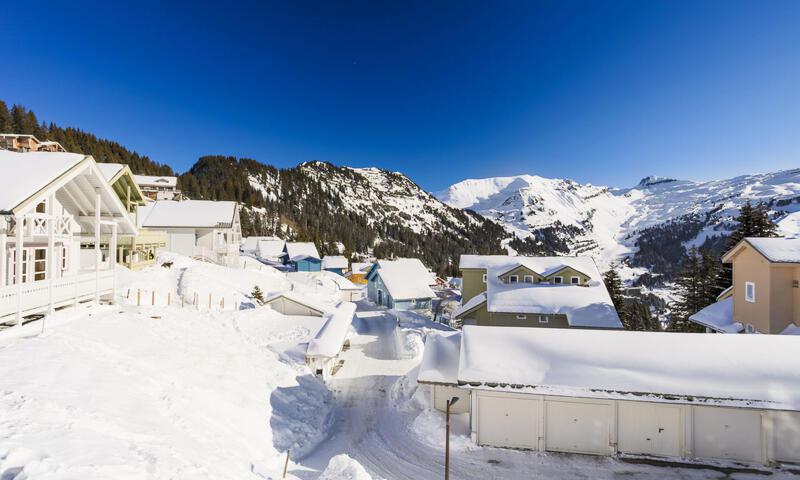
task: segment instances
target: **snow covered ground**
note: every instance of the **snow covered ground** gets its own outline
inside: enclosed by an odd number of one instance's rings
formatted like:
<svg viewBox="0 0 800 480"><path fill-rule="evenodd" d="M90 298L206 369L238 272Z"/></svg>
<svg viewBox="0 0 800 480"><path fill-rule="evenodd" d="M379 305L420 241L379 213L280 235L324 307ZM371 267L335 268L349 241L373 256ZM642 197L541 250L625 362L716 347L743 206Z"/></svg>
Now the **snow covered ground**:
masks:
<svg viewBox="0 0 800 480"><path fill-rule="evenodd" d="M256 283L267 293L287 289L320 297L336 295L325 288L294 283L282 273L254 268L226 269L176 256L163 256L173 262L172 268L155 267L141 272L124 272L120 277L119 304L68 308L42 320L0 332L0 480L172 479L281 479L286 450L291 449L288 478L305 480L440 479L443 471L443 417L429 408L428 392L415 381L425 335L433 329L447 329L413 313L388 311L359 302L350 349L341 354L344 365L327 385L312 375L304 362L305 346L325 321L323 317L286 317L266 307L254 307L246 296ZM746 478L747 474L726 474L709 470L630 464L617 459L548 454L476 447L467 436L467 416L454 419L452 471L454 479L530 478ZM181 305L173 299L190 297L200 287L210 294L236 298L241 309ZM174 292L172 305L135 306L126 291L146 288Z"/></svg>

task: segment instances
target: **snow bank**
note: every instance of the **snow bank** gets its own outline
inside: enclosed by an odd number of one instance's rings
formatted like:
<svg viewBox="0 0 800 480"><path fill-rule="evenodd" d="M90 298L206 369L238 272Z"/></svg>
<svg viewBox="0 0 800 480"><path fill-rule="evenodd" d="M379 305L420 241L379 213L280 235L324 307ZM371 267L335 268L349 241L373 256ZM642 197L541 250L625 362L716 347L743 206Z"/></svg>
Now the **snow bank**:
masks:
<svg viewBox="0 0 800 480"><path fill-rule="evenodd" d="M346 454L341 454L332 458L326 468L318 478L318 480L374 480L366 471L363 466Z"/></svg>
<svg viewBox="0 0 800 480"><path fill-rule="evenodd" d="M428 335L425 342L424 352L417 380L426 383L439 383L456 385L458 381L458 373L461 338L461 333L454 332L448 334L444 333Z"/></svg>
<svg viewBox="0 0 800 480"><path fill-rule="evenodd" d="M446 425L445 414L439 411L430 409L425 409L418 414L411 424L411 430L416 437L424 443L432 447L443 450L445 441L444 436ZM462 414L451 414L451 428L450 447L452 451L464 451L475 450L479 448L470 438L469 417L469 413Z"/></svg>

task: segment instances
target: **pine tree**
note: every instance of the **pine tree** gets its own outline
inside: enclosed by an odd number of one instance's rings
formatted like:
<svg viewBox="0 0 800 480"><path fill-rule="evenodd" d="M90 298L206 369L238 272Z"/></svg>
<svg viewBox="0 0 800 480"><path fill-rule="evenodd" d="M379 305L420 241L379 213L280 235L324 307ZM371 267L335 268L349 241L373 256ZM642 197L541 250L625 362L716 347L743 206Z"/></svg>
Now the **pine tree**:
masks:
<svg viewBox="0 0 800 480"><path fill-rule="evenodd" d="M0 133L13 133L13 123L11 115L9 111L6 103L0 100Z"/></svg>
<svg viewBox="0 0 800 480"><path fill-rule="evenodd" d="M616 271L612 268L603 274L603 281L608 291L614 306L626 330L633 330L635 329L630 320L627 309L626 303L624 299L621 279Z"/></svg>
<svg viewBox="0 0 800 480"><path fill-rule="evenodd" d="M703 331L701 327L689 321L689 317L706 306L704 298L704 290L707 280L703 278L703 267L701 259L696 247L692 246L682 262L682 267L676 280L676 293L678 298L672 305L672 316L669 331L691 332Z"/></svg>
<svg viewBox="0 0 800 480"><path fill-rule="evenodd" d="M255 285L252 291L251 292L250 297L259 305L263 305L264 303L264 299L263 292L258 285Z"/></svg>
<svg viewBox="0 0 800 480"><path fill-rule="evenodd" d="M726 250L732 249L743 239L749 237L773 237L777 236L777 226L770 216L768 206L763 202L759 202L754 208L749 201L741 207L739 215L734 219L737 223L737 227L731 234L727 243ZM732 284L732 264L721 265L717 279L718 293L728 287Z"/></svg>

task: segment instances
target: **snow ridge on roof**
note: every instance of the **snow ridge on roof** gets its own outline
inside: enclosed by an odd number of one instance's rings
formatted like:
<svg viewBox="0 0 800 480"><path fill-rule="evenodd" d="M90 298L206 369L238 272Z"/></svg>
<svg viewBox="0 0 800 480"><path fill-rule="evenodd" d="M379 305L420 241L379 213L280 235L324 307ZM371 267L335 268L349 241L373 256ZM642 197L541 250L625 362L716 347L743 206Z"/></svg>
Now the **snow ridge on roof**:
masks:
<svg viewBox="0 0 800 480"><path fill-rule="evenodd" d="M122 170L124 169L125 165L116 163L98 163L97 165L100 170L103 174L106 180L110 181L113 178Z"/></svg>
<svg viewBox="0 0 800 480"><path fill-rule="evenodd" d="M286 242L286 251L290 260L297 261L307 258L314 258L319 260L320 256L314 243L312 242Z"/></svg>
<svg viewBox="0 0 800 480"><path fill-rule="evenodd" d="M771 238L747 237L745 240L764 256L772 262L779 263L800 263L800 238Z"/></svg>
<svg viewBox="0 0 800 480"><path fill-rule="evenodd" d="M137 184L141 185L160 186L164 186L175 187L177 184L177 177L171 176L156 176L138 175L134 175L134 178Z"/></svg>
<svg viewBox="0 0 800 480"><path fill-rule="evenodd" d="M689 403L709 403L775 409L800 410L800 371L797 367L797 353L800 342L797 337L785 335L709 335L678 333L508 327L464 326L458 376L459 383L516 390L525 389L547 393L602 398L640 398L645 395L659 396L661 400Z"/></svg>
<svg viewBox="0 0 800 480"><path fill-rule="evenodd" d="M322 260L322 268L325 269L331 268L340 269L347 269L349 265L346 257L342 256L326 255Z"/></svg>
<svg viewBox="0 0 800 480"><path fill-rule="evenodd" d="M85 155L81 154L62 152L33 152L19 153L0 149L0 211L9 212L41 189L85 159Z"/></svg>
<svg viewBox="0 0 800 480"><path fill-rule="evenodd" d="M190 227L211 228L218 227L227 228L232 225L236 211L237 202L227 201L189 200L182 201L162 200L154 203L149 209L149 213L142 223L143 227Z"/></svg>
<svg viewBox="0 0 800 480"><path fill-rule="evenodd" d="M268 259L271 258L277 258L284 255L283 251L285 246L286 241L279 239L265 239L257 241L257 254L262 258Z"/></svg>
<svg viewBox="0 0 800 480"><path fill-rule="evenodd" d="M404 258L395 260L379 260L377 273L381 278L389 293L396 300L421 299L436 297L430 285L433 280L432 275L420 260L415 258Z"/></svg>

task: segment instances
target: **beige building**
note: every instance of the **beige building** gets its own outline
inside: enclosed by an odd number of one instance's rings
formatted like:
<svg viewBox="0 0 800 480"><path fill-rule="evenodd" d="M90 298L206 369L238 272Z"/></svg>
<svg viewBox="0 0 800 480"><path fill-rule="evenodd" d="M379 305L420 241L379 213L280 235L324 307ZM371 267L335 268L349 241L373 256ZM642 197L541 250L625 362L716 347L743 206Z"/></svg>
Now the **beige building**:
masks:
<svg viewBox="0 0 800 480"><path fill-rule="evenodd" d="M589 257L533 257L494 255L462 255L460 259L460 269L462 273L462 306L452 315L466 324L489 326L506 326L556 328L622 328L620 320L594 261Z"/></svg>
<svg viewBox="0 0 800 480"><path fill-rule="evenodd" d="M717 302L691 316L690 320L704 326L709 330L724 333L735 333L739 332L773 334L800 334L800 239L772 238L745 238L722 257L723 262L733 264L733 285L721 294Z"/></svg>
<svg viewBox="0 0 800 480"><path fill-rule="evenodd" d="M50 141L41 141L33 135L6 133L0 134L0 149L3 149L18 152L35 152L39 151L46 152L67 152L58 142Z"/></svg>
<svg viewBox="0 0 800 480"><path fill-rule="evenodd" d="M143 194L148 198L155 201L162 200L184 200L181 192L177 187L177 177L171 176L156 176L134 175L136 182Z"/></svg>

